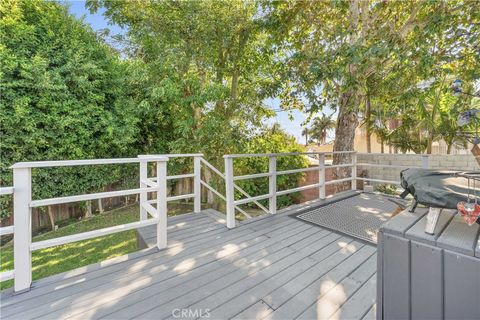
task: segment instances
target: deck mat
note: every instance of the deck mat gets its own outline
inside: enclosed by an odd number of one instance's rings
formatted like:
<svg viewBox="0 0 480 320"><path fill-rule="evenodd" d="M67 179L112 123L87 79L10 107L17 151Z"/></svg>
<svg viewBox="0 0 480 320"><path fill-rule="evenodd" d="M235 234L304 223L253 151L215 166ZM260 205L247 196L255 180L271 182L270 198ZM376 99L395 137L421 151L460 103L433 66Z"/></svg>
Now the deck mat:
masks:
<svg viewBox="0 0 480 320"><path fill-rule="evenodd" d="M326 205L298 215L297 218L362 240L375 244L377 243L377 230L390 218L392 213L397 209L397 205L388 200L390 197L381 195L361 193L361 194Z"/></svg>

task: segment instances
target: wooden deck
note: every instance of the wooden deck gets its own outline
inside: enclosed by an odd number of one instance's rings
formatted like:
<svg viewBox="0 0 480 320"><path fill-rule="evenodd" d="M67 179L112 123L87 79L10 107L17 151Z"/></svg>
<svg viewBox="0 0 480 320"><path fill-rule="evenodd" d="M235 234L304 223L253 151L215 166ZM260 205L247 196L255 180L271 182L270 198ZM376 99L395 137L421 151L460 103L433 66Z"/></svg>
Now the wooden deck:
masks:
<svg viewBox="0 0 480 320"><path fill-rule="evenodd" d="M232 230L225 228L223 219L210 211L169 218L169 248L161 251L151 249L51 277L35 282L32 291L16 295L3 293L1 303L1 319L90 319L94 318L121 319L188 319L199 318L222 319L375 319L376 269L376 248L372 246L301 221L289 216L291 210L276 215L254 219Z"/></svg>

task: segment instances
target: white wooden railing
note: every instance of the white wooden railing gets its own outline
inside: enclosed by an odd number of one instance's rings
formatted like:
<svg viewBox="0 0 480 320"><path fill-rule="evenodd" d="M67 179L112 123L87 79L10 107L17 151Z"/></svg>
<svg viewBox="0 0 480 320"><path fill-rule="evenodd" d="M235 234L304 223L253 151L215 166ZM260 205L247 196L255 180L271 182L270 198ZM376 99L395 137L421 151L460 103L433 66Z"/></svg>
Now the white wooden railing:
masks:
<svg viewBox="0 0 480 320"><path fill-rule="evenodd" d="M151 225L156 225L157 237L156 246L160 249L167 247L167 202L194 198L194 212L201 212L201 186L205 187L226 202L226 219L228 228L235 228L235 209L250 219L250 215L239 206L253 202L266 213L275 214L277 210L277 197L283 195L318 187L318 198L325 199L326 194L325 189L327 185L351 181L351 188L356 189L356 180L384 183L399 184L399 181L382 180L357 176L357 167L377 167L408 168L404 166L384 164L357 163L357 152L348 151L343 152L326 152L251 154L224 155L225 170L224 174L203 158L203 154L140 155L136 158L22 162L12 165L14 187L0 187L0 196L13 195L13 203L14 225L0 228L0 235L14 234L14 270L0 273L0 281L14 279L14 292L29 290L32 280L31 253L36 250L52 247ZM139 221L81 233L32 243L31 220L31 208L129 195L139 194L140 215ZM125 164L139 163L139 188L124 190L77 195L45 199L32 200L31 173L32 169L52 167ZM266 172L238 176L234 175L234 159L243 157L268 157L270 169ZM277 176L299 173L318 170L318 183L279 191L277 189ZM319 162L318 166L277 171L277 157L300 155L315 157ZM268 176L269 182L269 192L263 195L251 196L234 182ZM170 158L183 158L188 157L193 159L193 173L167 176L167 163ZM193 178L193 193L179 195L167 196L167 180ZM202 179L202 167L210 169L225 181L226 194L224 195ZM351 167L351 176L326 182L326 168ZM326 155L350 154L351 162L333 165L326 163ZM148 163L156 163L156 176L148 177ZM428 156L422 156L422 167L428 167ZM235 200L235 190L242 194L245 198ZM268 209L258 201L268 199ZM149 199L148 193L157 195L153 199Z"/></svg>
<svg viewBox="0 0 480 320"><path fill-rule="evenodd" d="M227 228L235 228L235 210L241 210L239 206L246 203L254 202L267 213L271 214L275 214L277 210L277 197L288 194L315 188L318 188L318 199L325 199L326 194L325 190L327 185L340 183L351 182L351 189L355 190L357 186L357 180L376 183L380 183L400 185L400 180L388 180L365 177L358 176L357 171L359 167L378 167L394 169L421 168L429 168L429 155L421 155L421 166L406 166L386 164L357 163L357 152L353 151L341 151L339 152L319 152L285 153L245 154L233 154L224 156L225 166L226 195L225 199L227 203L226 209L227 221ZM247 196L246 198L235 200L235 190L237 187L233 181L261 178L262 177L268 177L269 181L269 193L255 196ZM234 167L233 160L237 158L244 158L247 157L267 157L269 160L269 172L264 172L238 176L234 176ZM311 171L318 171L318 183L308 185L280 191L277 190L277 176L290 174L301 173ZM277 157L292 156L298 156L301 155L317 158L319 165L311 167L277 171ZM326 169L342 168L345 167L351 167L351 175L348 177L326 181ZM326 163L326 156L334 155L337 154L350 154L350 162L335 165ZM268 199L268 209L261 205L258 201Z"/></svg>
<svg viewBox="0 0 480 320"><path fill-rule="evenodd" d="M182 199L194 198L194 212L200 212L201 208L200 171L200 160L204 154L171 154L167 155L142 155L135 158L52 161L22 162L12 165L14 187L0 187L0 195L13 195L14 226L0 228L0 235L14 234L14 269L0 273L0 281L14 279L14 291L19 292L29 290L32 280L31 254L33 251L111 234L139 228L156 224L157 238L156 246L160 249L167 247L167 202ZM60 204L131 195L140 194L140 214L139 221L76 234L32 243L31 218L32 208ZM126 164L139 163L140 176L139 188L124 190L77 195L45 199L32 200L32 184L31 170L37 168L96 165ZM187 174L167 176L167 163L170 158L178 158L181 157L192 157L194 161L194 172ZM193 194L187 194L167 197L167 180L189 178L194 178L194 190ZM148 163L156 163L156 177L148 177ZM154 199L149 200L148 193L157 195Z"/></svg>
<svg viewBox="0 0 480 320"><path fill-rule="evenodd" d="M240 205L254 202L268 213L275 214L277 210L277 197L288 194L318 187L320 199L325 199L325 189L326 185L351 181L353 190L356 185L356 152L352 151L342 151L340 152L328 152L324 153L316 152L292 153L247 154L233 154L224 156L225 166L226 196L226 206L227 228L235 228L235 210ZM247 196L246 198L235 200L235 186L234 181L258 178L267 176L269 180L269 193L255 196ZM319 177L319 182L314 184L294 188L280 191L277 191L277 176L305 172L309 171L318 171ZM267 172L238 176L234 176L234 165L233 160L237 158L244 158L247 157L267 157L269 160L269 171ZM313 156L318 156L319 165L315 167L293 169L289 170L277 171L277 157L292 156L300 156L298 155ZM325 176L327 168L340 168L342 167L352 167L352 175L346 178L326 181ZM351 154L352 162L343 164L329 165L325 164L325 156L328 154ZM257 202L268 199L268 209Z"/></svg>

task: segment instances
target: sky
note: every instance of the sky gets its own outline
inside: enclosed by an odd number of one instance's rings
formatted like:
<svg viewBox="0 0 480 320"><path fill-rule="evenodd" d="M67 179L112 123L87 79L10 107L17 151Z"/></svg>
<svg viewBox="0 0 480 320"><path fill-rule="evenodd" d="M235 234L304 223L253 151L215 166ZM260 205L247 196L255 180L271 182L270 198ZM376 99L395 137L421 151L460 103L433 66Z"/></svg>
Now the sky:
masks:
<svg viewBox="0 0 480 320"><path fill-rule="evenodd" d="M109 24L103 14L105 10L101 8L96 14L91 14L88 9L85 8L85 1L75 0L66 1L69 6L69 12L78 18L83 18L86 23L90 24L94 31L107 28L111 30L111 34L125 33L125 31L117 25ZM274 123L279 123L282 128L290 134L296 137L297 141L300 143L305 143L304 138L301 134L302 130L303 130L302 123L307 119L308 115L298 110L294 110L292 111L284 111L276 112L276 116L265 121L265 123L271 125ZM276 110L280 109L278 99L267 99L265 102L266 105Z"/></svg>

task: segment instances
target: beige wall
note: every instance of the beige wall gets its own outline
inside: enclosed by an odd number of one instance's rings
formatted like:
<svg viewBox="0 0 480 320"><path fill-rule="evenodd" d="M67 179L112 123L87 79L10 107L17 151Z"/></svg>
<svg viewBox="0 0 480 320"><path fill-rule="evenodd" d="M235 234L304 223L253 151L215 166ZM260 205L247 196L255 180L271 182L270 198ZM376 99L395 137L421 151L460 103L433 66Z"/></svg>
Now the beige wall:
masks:
<svg viewBox="0 0 480 320"><path fill-rule="evenodd" d="M358 127L356 130L354 144L354 150L360 152L365 153L367 152L366 141L366 131L364 127ZM446 143L442 140L433 142L432 147L432 154L447 155L447 147ZM377 136L372 132L371 141L371 153L381 153L381 145ZM466 149L452 147L451 154L470 154L471 144L469 144ZM393 149L386 145L385 145L384 149L384 153L394 153ZM413 153L414 152L408 152Z"/></svg>
<svg viewBox="0 0 480 320"><path fill-rule="evenodd" d="M480 166L476 161L473 155L429 155L429 168L436 169L450 169L464 171L480 170ZM421 155L413 154L373 154L359 153L357 156L357 162L360 163L383 164L418 167L422 164ZM365 174L369 178L385 180L399 181L401 168L363 167L359 166L357 170L357 175Z"/></svg>
<svg viewBox="0 0 480 320"><path fill-rule="evenodd" d="M358 151L359 152L365 153L367 152L366 141L366 130L362 127L358 127L356 130L354 142L354 150ZM371 152L374 153L381 153L381 145L377 136L373 133L371 136ZM384 152L388 154L389 150L388 146L385 146L385 148Z"/></svg>

